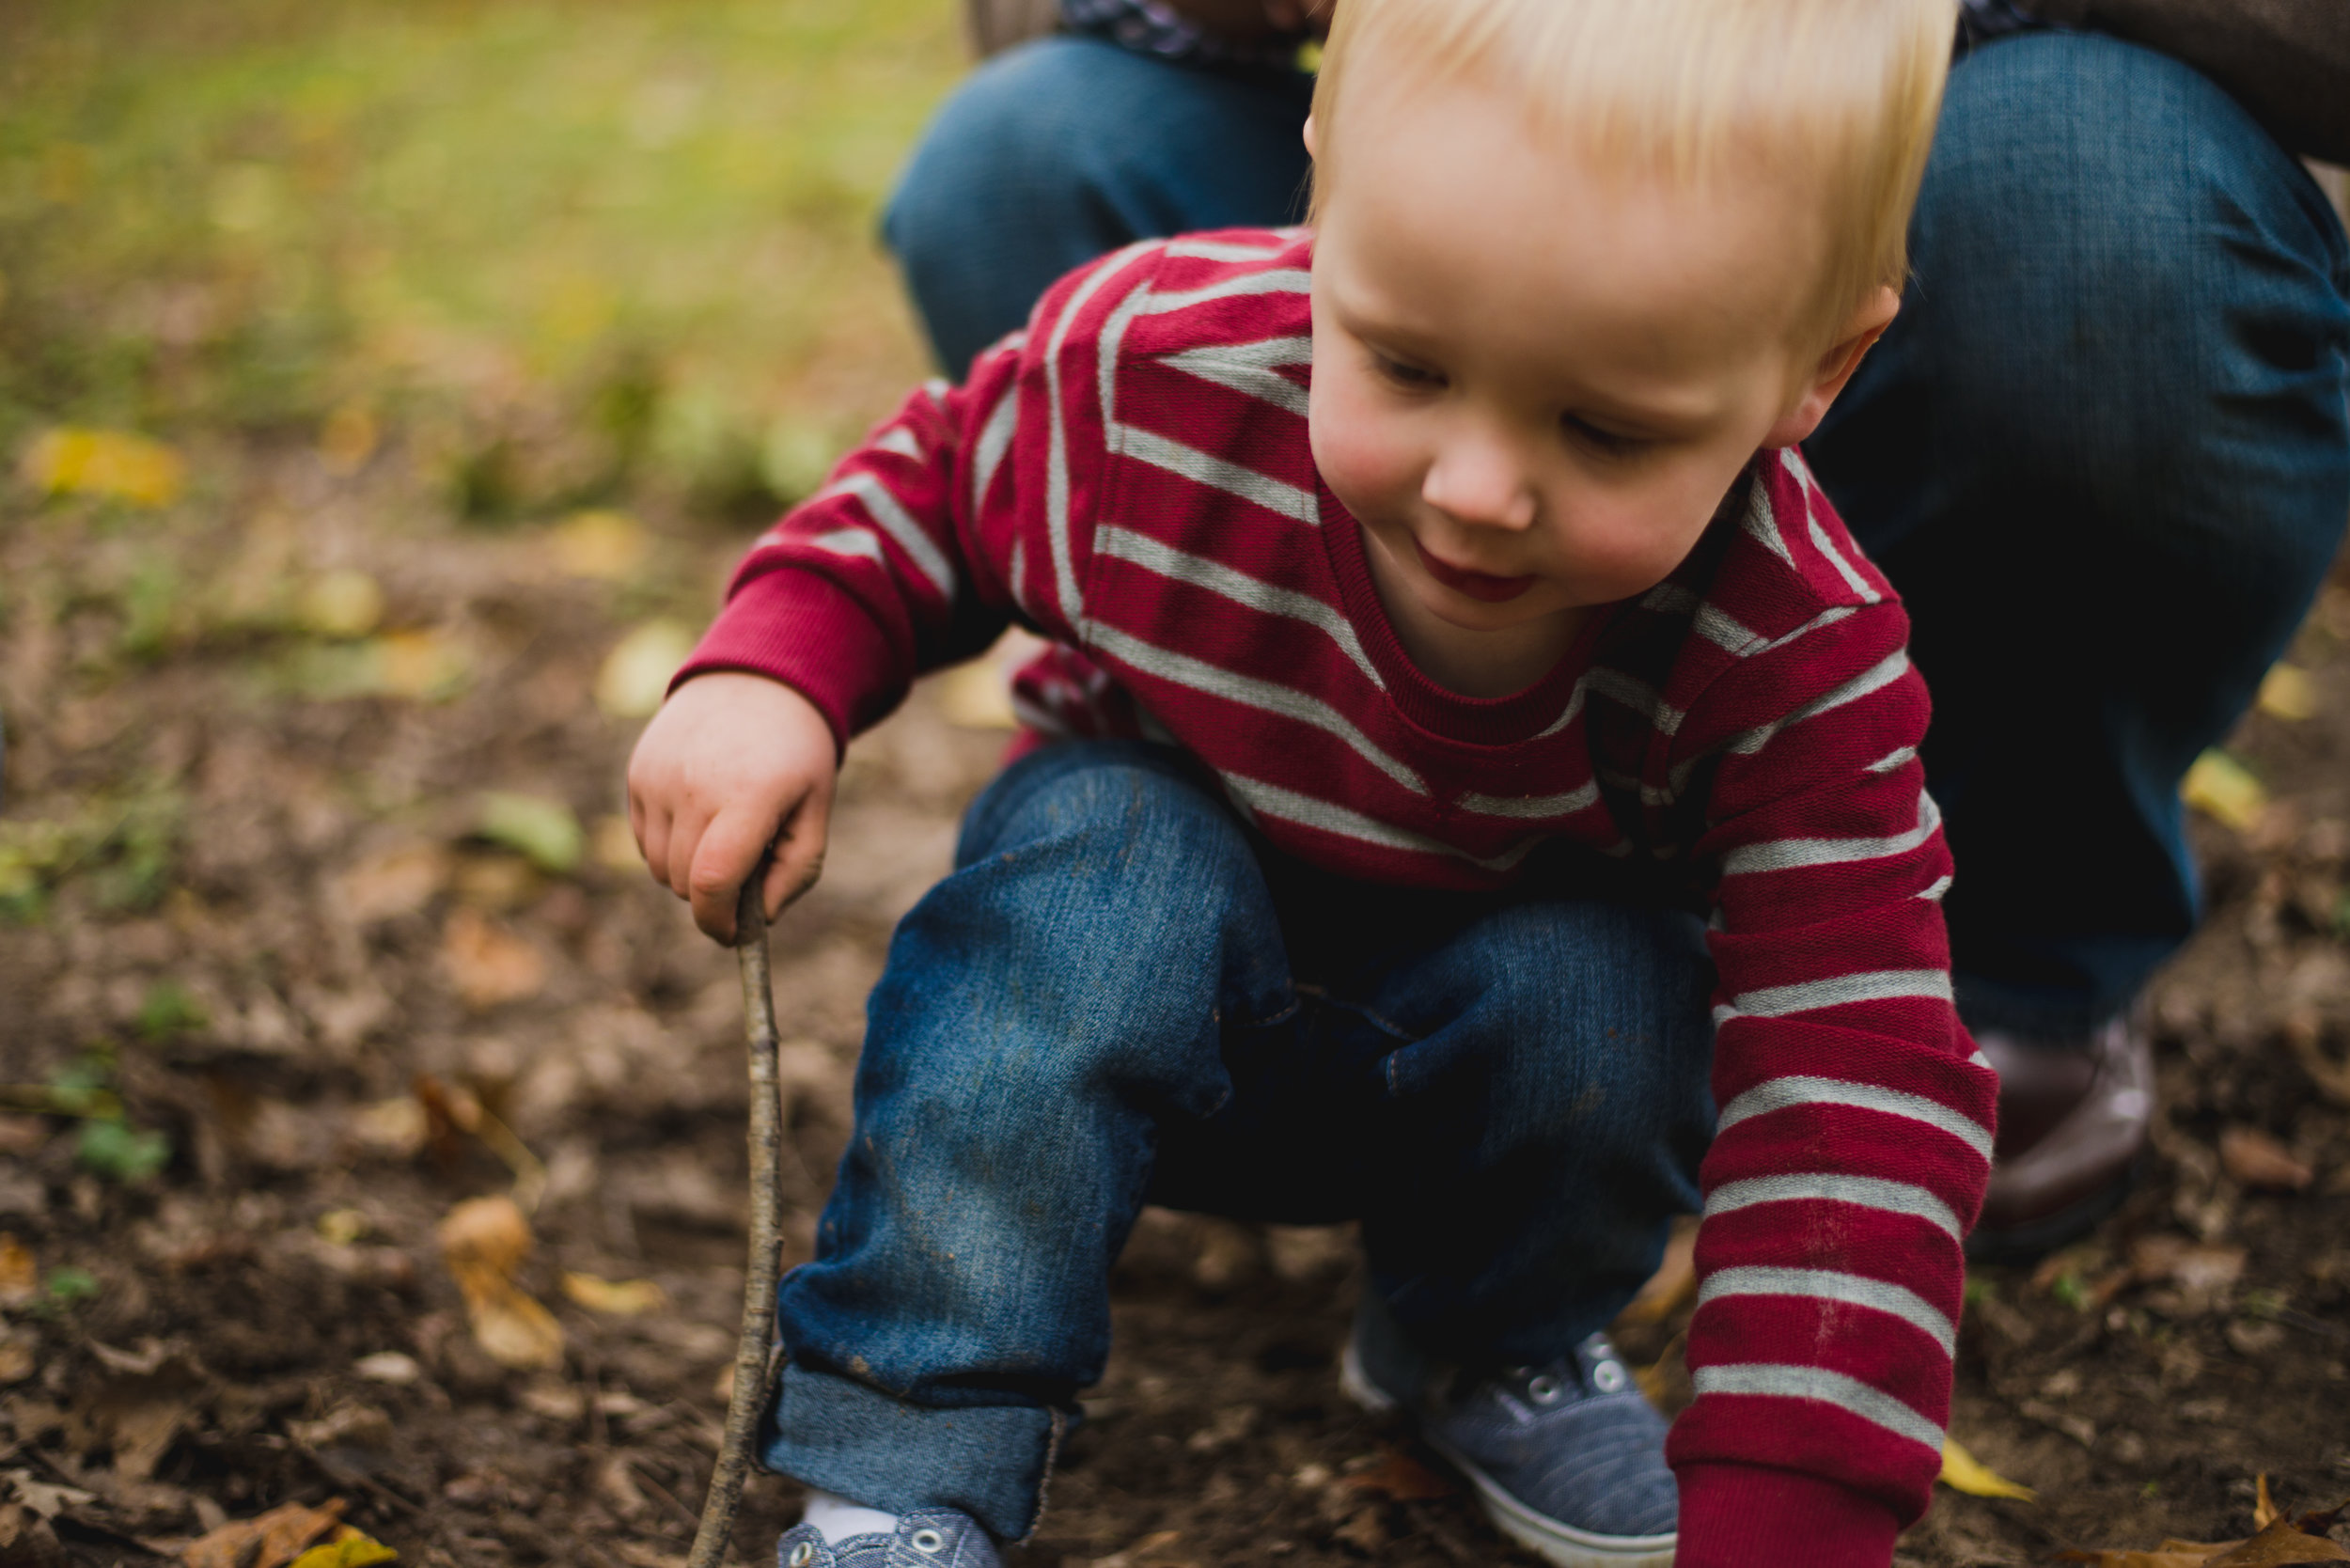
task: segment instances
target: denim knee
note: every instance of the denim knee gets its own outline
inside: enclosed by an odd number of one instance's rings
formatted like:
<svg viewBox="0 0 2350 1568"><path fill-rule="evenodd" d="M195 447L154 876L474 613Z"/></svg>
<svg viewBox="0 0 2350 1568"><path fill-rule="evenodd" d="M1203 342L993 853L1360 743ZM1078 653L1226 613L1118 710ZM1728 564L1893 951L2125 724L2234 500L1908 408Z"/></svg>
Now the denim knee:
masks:
<svg viewBox="0 0 2350 1568"><path fill-rule="evenodd" d="M1933 416L1910 438L1966 447L1979 463L2048 488L2109 499L2102 510L2121 530L2182 529L2204 535L2170 548L2225 547L2233 574L2311 582L2341 525L2342 508L2246 509L2234 489L2250 468L2258 484L2306 478L2340 491L2345 463L2342 377L2350 341L2350 257L2338 218L2306 172L2227 93L2187 66L2143 48L2094 34L2027 33L1977 50L1955 68L1912 230L1914 282L1876 372L1897 374L1905 357L1932 380ZM1934 450L1919 452L1922 471L1881 475L1887 482L1937 485ZM1896 542L1880 535L1863 542L1879 551Z"/></svg>
<svg viewBox="0 0 2350 1568"><path fill-rule="evenodd" d="M943 365L958 374L977 351L1020 324L1046 286L1074 266L1138 238L1218 227L1279 224L1295 215L1308 165L1298 135L1309 95L1309 78L1196 69L1157 60L1095 38L1058 36L1025 43L982 64L952 94L929 125L889 203L883 226Z"/></svg>

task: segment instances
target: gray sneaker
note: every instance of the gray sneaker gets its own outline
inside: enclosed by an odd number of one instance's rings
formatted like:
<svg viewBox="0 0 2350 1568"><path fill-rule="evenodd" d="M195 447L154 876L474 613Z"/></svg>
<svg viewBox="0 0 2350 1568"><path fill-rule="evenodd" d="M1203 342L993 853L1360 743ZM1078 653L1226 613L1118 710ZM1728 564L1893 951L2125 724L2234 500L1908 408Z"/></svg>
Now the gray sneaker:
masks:
<svg viewBox="0 0 2350 1568"><path fill-rule="evenodd" d="M851 1536L837 1544L827 1543L819 1531L803 1522L781 1536L777 1550L778 1568L1001 1568L1001 1560L988 1533L973 1519L959 1511L937 1509L913 1512L901 1517L893 1534L870 1533Z"/></svg>
<svg viewBox="0 0 2350 1568"><path fill-rule="evenodd" d="M1515 1369L1476 1383L1438 1370L1410 1346L1383 1308L1366 1300L1341 1361L1341 1383L1352 1399L1372 1410L1401 1409L1416 1420L1420 1437L1470 1480L1488 1516L1500 1531L1561 1568L1669 1568L1674 1555L1678 1488L1663 1456L1667 1422L1648 1402L1604 1334L1592 1333L1574 1351L1543 1368Z"/></svg>

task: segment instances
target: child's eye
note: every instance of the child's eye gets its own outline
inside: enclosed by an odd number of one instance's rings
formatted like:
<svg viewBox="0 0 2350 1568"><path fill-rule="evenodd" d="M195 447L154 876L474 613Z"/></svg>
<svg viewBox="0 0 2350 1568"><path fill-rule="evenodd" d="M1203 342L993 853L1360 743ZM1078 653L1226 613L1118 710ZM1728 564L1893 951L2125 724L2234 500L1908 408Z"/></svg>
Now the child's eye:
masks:
<svg viewBox="0 0 2350 1568"><path fill-rule="evenodd" d="M1440 373L1375 353L1371 355L1375 369L1382 377L1398 387L1410 390L1427 390L1443 386L1444 379Z"/></svg>
<svg viewBox="0 0 2350 1568"><path fill-rule="evenodd" d="M1561 424L1574 438L1609 456L1623 456L1635 453L1650 444L1647 438L1628 435L1602 428L1574 415L1566 415L1561 417Z"/></svg>

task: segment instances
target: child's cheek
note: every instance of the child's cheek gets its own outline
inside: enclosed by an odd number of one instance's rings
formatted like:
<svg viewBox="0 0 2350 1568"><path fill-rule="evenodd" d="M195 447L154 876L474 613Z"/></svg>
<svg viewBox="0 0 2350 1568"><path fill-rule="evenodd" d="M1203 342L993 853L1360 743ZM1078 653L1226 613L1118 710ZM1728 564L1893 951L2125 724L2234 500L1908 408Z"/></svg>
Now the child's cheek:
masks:
<svg viewBox="0 0 2350 1568"><path fill-rule="evenodd" d="M1357 516L1387 514L1410 508L1419 490L1408 423L1352 387L1317 385L1312 409L1310 443L1317 467L1334 494Z"/></svg>

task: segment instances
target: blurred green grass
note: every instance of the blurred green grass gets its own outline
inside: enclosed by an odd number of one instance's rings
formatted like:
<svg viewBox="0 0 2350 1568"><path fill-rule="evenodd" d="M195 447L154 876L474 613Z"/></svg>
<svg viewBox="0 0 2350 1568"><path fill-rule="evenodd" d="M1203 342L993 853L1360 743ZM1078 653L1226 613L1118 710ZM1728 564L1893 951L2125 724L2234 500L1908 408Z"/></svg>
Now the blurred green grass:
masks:
<svg viewBox="0 0 2350 1568"><path fill-rule="evenodd" d="M138 431L168 440L314 444L346 465L396 447L445 484L452 507L474 517L531 515L619 495L729 512L790 498L922 368L920 351L873 230L895 165L964 64L948 0L495 0L306 4L238 0L184 8L123 0L20 0L0 15L0 455L58 423Z"/></svg>

